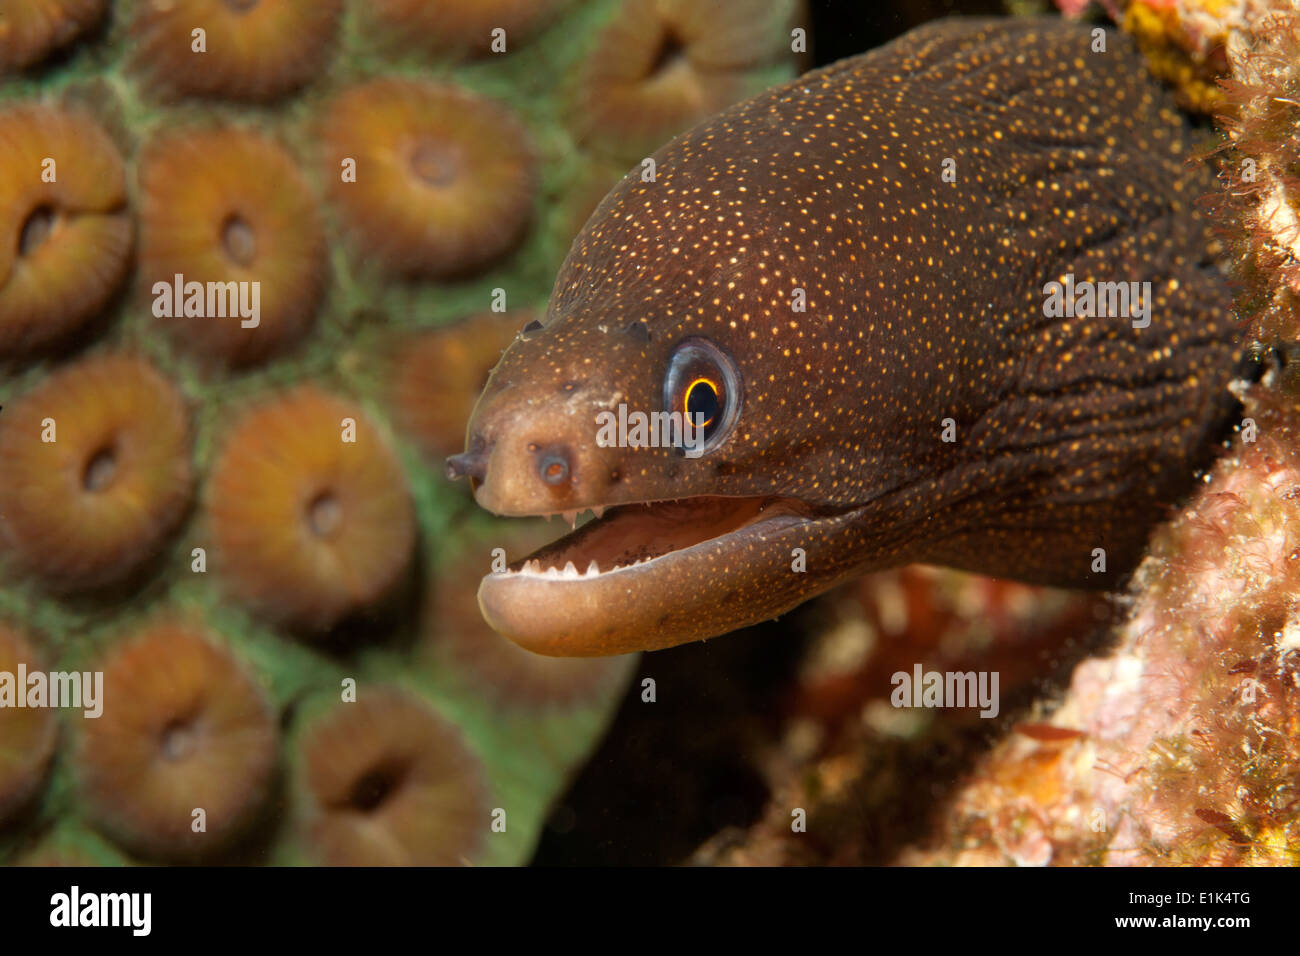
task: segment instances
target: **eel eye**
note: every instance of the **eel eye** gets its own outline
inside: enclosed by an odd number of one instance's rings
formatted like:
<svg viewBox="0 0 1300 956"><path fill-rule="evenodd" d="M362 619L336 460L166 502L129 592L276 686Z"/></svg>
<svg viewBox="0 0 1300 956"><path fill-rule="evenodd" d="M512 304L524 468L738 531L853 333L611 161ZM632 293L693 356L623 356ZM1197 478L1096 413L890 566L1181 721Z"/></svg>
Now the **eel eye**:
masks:
<svg viewBox="0 0 1300 956"><path fill-rule="evenodd" d="M703 424L703 445L700 453L709 451L721 444L733 428L739 416L741 400L741 382L739 373L729 356L708 339L693 337L679 343L672 354L664 381L663 403L665 410L683 414L684 420Z"/></svg>
<svg viewBox="0 0 1300 956"><path fill-rule="evenodd" d="M716 382L705 378L698 378L689 385L685 394L683 410L691 421L702 421L706 430L714 423L720 411L719 393L721 389Z"/></svg>

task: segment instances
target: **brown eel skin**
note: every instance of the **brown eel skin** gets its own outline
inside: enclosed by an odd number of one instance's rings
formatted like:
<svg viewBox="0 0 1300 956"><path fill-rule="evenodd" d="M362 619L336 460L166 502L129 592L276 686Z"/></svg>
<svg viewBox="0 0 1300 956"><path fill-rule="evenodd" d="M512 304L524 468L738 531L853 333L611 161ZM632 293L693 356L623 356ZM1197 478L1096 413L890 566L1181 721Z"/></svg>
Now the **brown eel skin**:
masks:
<svg viewBox="0 0 1300 956"><path fill-rule="evenodd" d="M916 561L1035 583L1100 589L1120 586L1141 557L1149 531L1190 488L1237 414L1227 385L1246 368L1213 235L1194 202L1214 189L1211 170L1188 162L1198 138L1126 37L1109 30L1099 53L1091 27L1048 18L940 21L732 107L664 146L606 196L576 240L558 277L544 322L527 325L496 366L468 426L467 451L448 460L449 474L470 477L479 505L503 516L596 512L595 521L483 580L478 601L489 624L522 646L547 655L611 655L711 637L778 615L854 575ZM626 415L687 409L705 423L703 453L692 457L681 447L606 447L597 417L623 406ZM1149 316L1059 314L1045 290L1070 275L1075 284L1150 282Z"/></svg>

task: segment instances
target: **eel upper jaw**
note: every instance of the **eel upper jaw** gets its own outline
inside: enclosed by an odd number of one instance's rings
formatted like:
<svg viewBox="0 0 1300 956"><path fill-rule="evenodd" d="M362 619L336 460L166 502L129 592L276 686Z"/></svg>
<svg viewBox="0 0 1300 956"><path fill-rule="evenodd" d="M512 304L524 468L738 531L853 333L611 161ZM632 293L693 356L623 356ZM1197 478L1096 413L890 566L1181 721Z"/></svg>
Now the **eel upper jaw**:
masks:
<svg viewBox="0 0 1300 956"><path fill-rule="evenodd" d="M762 602L736 600L739 592L771 576L771 594L803 590L793 583L789 556L792 545L806 544L819 530L819 525L840 519L848 512L814 508L794 498L697 496L683 499L616 505L579 529L484 578L479 591L480 608L492 628L528 650L552 656L596 656L665 647L734 630L796 605L803 597L793 597L749 620L718 605L757 608Z"/></svg>

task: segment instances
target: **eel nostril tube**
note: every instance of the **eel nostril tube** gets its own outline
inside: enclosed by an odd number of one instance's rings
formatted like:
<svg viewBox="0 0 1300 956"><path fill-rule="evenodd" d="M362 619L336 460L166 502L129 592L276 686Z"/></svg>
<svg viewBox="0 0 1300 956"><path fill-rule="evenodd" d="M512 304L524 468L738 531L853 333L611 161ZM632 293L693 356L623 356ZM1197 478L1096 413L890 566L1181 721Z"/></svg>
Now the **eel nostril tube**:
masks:
<svg viewBox="0 0 1300 956"><path fill-rule="evenodd" d="M473 480L482 482L486 473L486 455L480 452L475 451L457 454L446 459L446 473L449 478L455 480L468 475Z"/></svg>
<svg viewBox="0 0 1300 956"><path fill-rule="evenodd" d="M563 449L554 447L542 450L538 455L537 462L538 474L542 481L549 485L556 486L563 484L568 481L571 473L571 468L567 451Z"/></svg>

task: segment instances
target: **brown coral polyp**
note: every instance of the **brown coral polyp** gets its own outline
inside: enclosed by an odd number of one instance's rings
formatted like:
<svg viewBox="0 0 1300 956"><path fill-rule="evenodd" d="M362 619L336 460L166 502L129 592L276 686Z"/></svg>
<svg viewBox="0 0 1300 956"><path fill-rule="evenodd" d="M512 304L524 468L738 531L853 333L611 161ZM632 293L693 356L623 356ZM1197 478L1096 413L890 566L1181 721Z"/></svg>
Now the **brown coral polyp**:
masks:
<svg viewBox="0 0 1300 956"><path fill-rule="evenodd" d="M127 579L162 548L186 511L193 485L189 415L184 400L174 385L146 360L130 355L113 354L84 359L62 367L4 409L0 422L0 455L4 478L0 482L0 541L34 574L57 589L94 587Z"/></svg>
<svg viewBox="0 0 1300 956"><path fill-rule="evenodd" d="M442 0L432 3L422 0L372 0L370 14L381 25L381 31L397 40L402 46L442 53L484 53L491 50L495 29L504 30L505 53L512 51L538 29L561 6L561 0Z"/></svg>
<svg viewBox="0 0 1300 956"><path fill-rule="evenodd" d="M19 694L26 700L27 687L17 683L21 664L28 674L42 671L43 666L31 644L22 634L0 622L0 678L13 681L8 687L0 686L0 825L4 824L19 810L28 805L41 788L56 745L57 727L52 710L47 707L19 706Z"/></svg>
<svg viewBox="0 0 1300 956"><path fill-rule="evenodd" d="M108 6L107 0L8 0L0 5L0 72L26 68L39 62L55 50L64 47L101 20Z"/></svg>
<svg viewBox="0 0 1300 956"><path fill-rule="evenodd" d="M171 330L183 347L201 356L214 356L236 367L257 362L281 352L309 329L323 294L327 271L325 235L313 199L293 158L283 147L263 135L238 127L163 134L149 146L141 163L142 223L140 285L157 323Z"/></svg>
<svg viewBox="0 0 1300 956"><path fill-rule="evenodd" d="M193 625L164 620L112 646L97 668L103 672L103 711L99 718L81 720L75 761L83 795L98 826L130 851L146 858L178 861L208 858L225 850L248 830L264 808L272 788L278 745L278 721L260 686L228 649L218 644Z"/></svg>
<svg viewBox="0 0 1300 956"><path fill-rule="evenodd" d="M172 94L220 97L257 102L273 100L304 85L322 69L337 36L342 0L141 0L132 28L138 42L137 59L156 87ZM201 39L193 31L204 30Z"/></svg>
<svg viewBox="0 0 1300 956"><path fill-rule="evenodd" d="M94 121L82 113L38 104L23 104L0 111L0 355L24 352L63 340L102 310L125 276L130 254L133 227L128 213L125 173L121 156L109 137Z"/></svg>
<svg viewBox="0 0 1300 956"><path fill-rule="evenodd" d="M396 344L397 355L392 380L391 400L401 426L441 468L443 458L463 451L468 419L492 369L523 326L535 316L531 309L500 313L480 313L445 327L402 335Z"/></svg>
<svg viewBox="0 0 1300 956"><path fill-rule="evenodd" d="M306 805L305 829L313 857L328 865L361 866L436 866L469 863L491 825L483 771L477 758L466 748L455 728L417 699L395 688L361 688L357 702L339 704L304 730L301 746L301 777Z"/></svg>
<svg viewBox="0 0 1300 956"><path fill-rule="evenodd" d="M412 558L416 522L401 467L374 424L356 406L312 386L305 386L252 407L227 433L212 472L207 503L222 577L234 596L272 619L310 631L326 631L360 611L371 608L396 589Z"/></svg>
<svg viewBox="0 0 1300 956"><path fill-rule="evenodd" d="M391 274L415 277L455 276L479 270L511 250L522 237L530 220L536 183L536 159L526 131L504 106L454 86L383 78L349 88L324 109L320 127L323 162L331 200L366 260L374 259Z"/></svg>
<svg viewBox="0 0 1300 956"><path fill-rule="evenodd" d="M582 139L625 158L646 155L677 133L752 92L751 70L771 63L789 48L791 4L782 0L627 0L601 33L583 69L574 118Z"/></svg>

